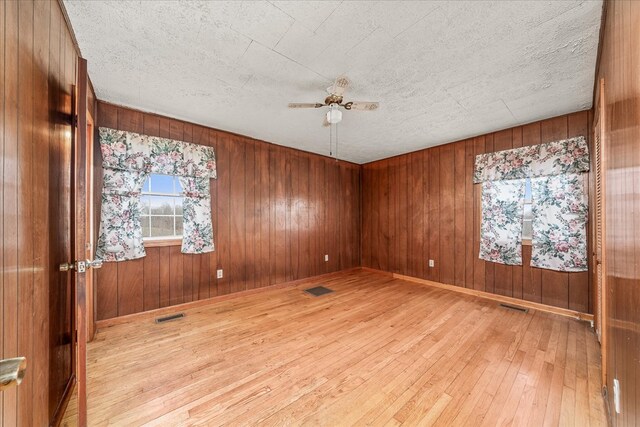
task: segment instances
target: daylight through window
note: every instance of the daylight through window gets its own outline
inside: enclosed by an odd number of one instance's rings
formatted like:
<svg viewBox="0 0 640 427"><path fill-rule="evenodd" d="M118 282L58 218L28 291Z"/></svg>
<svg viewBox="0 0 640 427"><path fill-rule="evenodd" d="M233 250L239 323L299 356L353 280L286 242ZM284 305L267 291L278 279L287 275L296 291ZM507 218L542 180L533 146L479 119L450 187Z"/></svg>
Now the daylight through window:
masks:
<svg viewBox="0 0 640 427"><path fill-rule="evenodd" d="M153 240L170 239L182 237L183 232L182 189L178 177L174 176L155 174L150 174L143 186L141 197L141 222L144 240Z"/></svg>
<svg viewBox="0 0 640 427"><path fill-rule="evenodd" d="M531 179L526 177L525 184L525 188L524 209L523 213L522 236L522 240L525 241L525 239L529 245L532 238L532 221L533 217L532 212L532 196Z"/></svg>

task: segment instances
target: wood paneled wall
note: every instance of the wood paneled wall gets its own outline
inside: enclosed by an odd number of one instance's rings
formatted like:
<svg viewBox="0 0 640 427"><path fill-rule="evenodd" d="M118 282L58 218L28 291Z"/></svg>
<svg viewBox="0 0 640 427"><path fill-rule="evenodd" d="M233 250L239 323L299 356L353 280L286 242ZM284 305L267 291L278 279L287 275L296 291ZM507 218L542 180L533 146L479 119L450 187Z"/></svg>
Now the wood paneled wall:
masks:
<svg viewBox="0 0 640 427"><path fill-rule="evenodd" d="M147 248L147 256L142 259L117 263L106 263L96 274L96 308L98 320L106 319L187 302L276 284L353 267L360 266L360 166L172 119L100 102L98 106L98 125L112 128L177 139L215 147L219 177L211 182L215 252L199 255L182 255L179 246ZM95 194L101 194L101 179L96 179ZM224 269L224 278L216 279L216 269ZM97 167L96 178L101 177L101 170ZM329 254L329 262L324 261L324 254Z"/></svg>
<svg viewBox="0 0 640 427"><path fill-rule="evenodd" d="M76 76L77 51L60 7L56 1L0 1L0 142L1 157L0 164L0 256L2 260L0 279L0 359L21 356L27 357L28 368L23 384L0 393L0 426L49 426L69 376L70 362L69 331L64 337L56 327L70 319L69 275L58 273L57 264L69 260L69 205L71 145L70 133L71 93ZM66 372L59 368L62 364L67 366Z"/></svg>
<svg viewBox="0 0 640 427"><path fill-rule="evenodd" d="M479 249L481 184L473 185L474 158L478 154L537 144L582 135L590 139L591 112L583 111L526 125L367 164L363 166L362 202L363 206L362 239L363 266L527 300L584 312L591 312L589 273L563 273L529 267L531 246L523 247L523 266L507 266L478 259ZM434 268L428 267L428 259L435 260ZM585 186L589 175L585 174Z"/></svg>
<svg viewBox="0 0 640 427"><path fill-rule="evenodd" d="M606 17L601 42L601 52L597 77L604 79L604 127L603 148L605 160L605 180L604 195L606 214L605 240L604 244L607 306L605 320L607 324L606 372L609 406L614 426L637 426L640 421L640 368L638 358L640 351L640 85L640 2L624 0L606 1ZM621 414L615 414L613 398L613 378L620 380Z"/></svg>

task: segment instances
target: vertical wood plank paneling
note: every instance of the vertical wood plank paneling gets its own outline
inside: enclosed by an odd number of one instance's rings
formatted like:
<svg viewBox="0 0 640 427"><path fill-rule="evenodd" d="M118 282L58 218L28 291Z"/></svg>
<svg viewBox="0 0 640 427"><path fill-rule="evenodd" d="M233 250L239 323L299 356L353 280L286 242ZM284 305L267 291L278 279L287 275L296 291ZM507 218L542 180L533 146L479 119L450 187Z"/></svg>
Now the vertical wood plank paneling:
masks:
<svg viewBox="0 0 640 427"><path fill-rule="evenodd" d="M30 2L19 2L18 90L18 153L17 196L18 228L17 232L18 294L18 321L17 325L18 331L17 354L33 361L33 346L31 333L23 333L33 331L33 256L34 252L33 219L33 137L33 96L33 54L34 50L33 37L34 4ZM25 378L18 395L18 425L32 425L33 401L33 389L39 385L33 383L33 378ZM25 305L28 300L30 306Z"/></svg>
<svg viewBox="0 0 640 427"><path fill-rule="evenodd" d="M494 292L501 295L513 296L513 292L512 275L513 267L498 263L494 263ZM512 130L510 129L509 129L494 133L493 138L493 151L500 151L510 149L512 148Z"/></svg>
<svg viewBox="0 0 640 427"><path fill-rule="evenodd" d="M256 267L256 258L255 245L257 238L255 227L256 221L259 221L259 215L256 219L257 212L256 208L256 176L255 153L255 142L246 138L243 145L245 146L244 183L245 187L244 192L245 207L244 212L244 229L242 233L245 243L245 257L240 260L244 263L243 280L245 289L252 289L255 287Z"/></svg>
<svg viewBox="0 0 640 427"><path fill-rule="evenodd" d="M484 262L485 270L485 291L490 292L495 292L495 268L496 264L491 262ZM494 148L494 134L490 134L485 136L485 152L491 152L496 151Z"/></svg>
<svg viewBox="0 0 640 427"><path fill-rule="evenodd" d="M366 203L371 207L370 214L371 221L369 242L370 248L366 249L370 252L371 263L370 266L373 268L382 269L380 259L382 249L380 245L383 236L386 231L381 225L381 215L383 199L382 188L380 180L380 166L382 162L378 162L371 165L368 169L371 176L371 188L368 190L372 200Z"/></svg>
<svg viewBox="0 0 640 427"><path fill-rule="evenodd" d="M5 54L4 107L3 198L3 282L3 322L2 326L4 338L3 343L3 358L18 357L18 352L18 257L18 183L18 168L20 164L18 154L19 76L19 36L19 19L18 2L5 2ZM18 420L17 405L17 388L12 388L3 392L3 407L4 423L8 426L17 425Z"/></svg>
<svg viewBox="0 0 640 427"><path fill-rule="evenodd" d="M568 308L569 303L568 273L559 272L545 269L541 269L542 296L542 302L546 304ZM563 116L547 120L541 123L541 143L567 138L567 116Z"/></svg>
<svg viewBox="0 0 640 427"><path fill-rule="evenodd" d="M398 184L397 194L398 194L397 218L398 258L398 270L404 274L408 274L408 238L409 234L408 223L409 218L408 199L408 179L407 172L409 156L405 155L398 158L399 163Z"/></svg>
<svg viewBox="0 0 640 427"><path fill-rule="evenodd" d="M364 210L362 218L363 266L392 271L407 271L409 275L543 303L543 294L547 304L589 311L588 299L590 288L587 274L547 272L530 267L531 246L523 246L523 266L507 266L479 260L482 185L473 183L473 172L476 155L484 153L541 143L579 134L588 135L589 112L581 112L469 139L363 165L362 205ZM401 221L410 225L406 242L402 236ZM435 267L426 267L429 259L435 260ZM565 285L558 287L557 278L564 280ZM544 125L546 140L541 138ZM406 256L401 254L406 244ZM404 193L407 197L407 204L403 202ZM424 268L420 272L420 259ZM420 158L421 166L415 161ZM550 276L552 281L544 282ZM421 182L424 190L420 193ZM406 181L403 170L407 172Z"/></svg>
<svg viewBox="0 0 640 427"><path fill-rule="evenodd" d="M453 187L454 193L454 237L453 235L454 249L453 267L454 269L453 284L457 286L465 287L466 277L466 222L465 207L466 177L466 141L464 141L453 144L454 156L454 183Z"/></svg>
<svg viewBox="0 0 640 427"><path fill-rule="evenodd" d="M297 250L297 239L292 243L292 235L295 234L297 238L297 230L294 230L292 219L295 215L292 211L292 163L294 154L285 150L284 155L284 219L285 223L284 230L284 238L283 247L285 256L284 257L284 269L285 281L289 281L292 280L294 267L293 266L292 253ZM295 249L291 245L295 243Z"/></svg>
<svg viewBox="0 0 640 427"><path fill-rule="evenodd" d="M217 230L218 242L216 249L218 256L218 262L217 269L223 269L223 277L217 280L217 295L224 295L230 293L230 284L229 280L230 270L230 253L232 245L230 237L230 186L231 176L230 137L226 135L218 135L217 168L217 178L216 182L217 192Z"/></svg>
<svg viewBox="0 0 640 427"><path fill-rule="evenodd" d="M49 206L54 199L50 198L49 176L56 170L50 166L50 131L52 127L49 121L49 109L50 89L48 83L50 71L50 27L52 2L35 2L34 7L34 46L39 46L34 51L34 144L34 214L34 239L42 247L48 247L50 223ZM49 346L50 328L50 311L49 302L51 296L49 286L52 277L51 268L53 255L47 250L40 250L37 245L34 251L34 283L33 310L34 314L33 337L33 356L30 361L32 380L36 385L33 389L33 425L45 425L49 423L48 403L49 395L48 385L50 380L50 350ZM0 41L0 81L4 82L4 44ZM4 34L4 5L0 5L0 34ZM3 115L0 111L0 129L3 128ZM0 101L4 99L4 86L0 91ZM2 425L2 406L0 402L0 425ZM0 150L4 134L0 131ZM2 185L0 185L0 204L2 200ZM0 176L2 176L2 163L0 161ZM0 289L0 305L2 302L2 290ZM0 337L0 355L3 346ZM2 225L0 225L0 240L2 235ZM0 288L2 288L2 279L0 274ZM0 259L2 259L2 249L0 249Z"/></svg>
<svg viewBox="0 0 640 427"><path fill-rule="evenodd" d="M481 184L473 184L473 197L474 201L473 206L473 213L474 217L473 228L473 249L474 271L473 288L477 290L486 291L485 282L485 261L479 258L482 213L481 208L482 186ZM474 151L474 157L478 155L486 152L485 145L485 136L475 137L473 141Z"/></svg>
<svg viewBox="0 0 640 427"><path fill-rule="evenodd" d="M272 236L273 248L271 252L274 256L271 261L275 267L274 272L274 283L281 283L287 281L286 272L286 226L287 228L286 215L287 205L285 185L286 173L286 166L285 151L279 147L271 147L270 153L271 171L272 180L270 188L273 193L273 197L271 201L273 212L273 232Z"/></svg>
<svg viewBox="0 0 640 427"><path fill-rule="evenodd" d="M425 150L421 152L421 159L423 175L422 176L422 191L424 198L422 206L423 212L423 241L421 257L422 278L428 278L430 269L428 266L431 226L430 209L431 201L429 189L430 181L429 171L431 166L430 159L430 150Z"/></svg>
<svg viewBox="0 0 640 427"><path fill-rule="evenodd" d="M120 316L139 312L144 310L144 304L143 300L144 290L144 259L140 258L122 264L118 266L117 280L118 292L118 315Z"/></svg>
<svg viewBox="0 0 640 427"><path fill-rule="evenodd" d="M378 245L376 249L379 268L385 271L390 271L391 266L389 261L390 247L390 221L389 217L390 205L390 195L389 160L384 160L379 163L378 175L380 192L379 207L379 226Z"/></svg>
<svg viewBox="0 0 640 427"><path fill-rule="evenodd" d="M417 277L424 277L424 267L425 263L423 258L424 242L424 206L424 184L423 153L421 152L410 154L410 170L409 177L410 181L409 186L410 195L409 200L410 205L408 212L410 219L410 234L408 251L410 262L410 266L408 274Z"/></svg>
<svg viewBox="0 0 640 427"><path fill-rule="evenodd" d="M179 246L170 246L169 248L169 299L170 297L169 305L173 305L178 304L184 301L184 260L181 254Z"/></svg>
<svg viewBox="0 0 640 427"><path fill-rule="evenodd" d="M158 249L161 262L159 264L159 307L171 306L171 255L170 247L162 247ZM97 297L99 301L99 293Z"/></svg>
<svg viewBox="0 0 640 427"><path fill-rule="evenodd" d="M475 157L474 152L474 140L470 139L466 141L465 146L464 197L464 206L465 228L464 232L465 264L465 287L470 288L474 288L474 245L475 241L474 236L474 192L473 177Z"/></svg>
<svg viewBox="0 0 640 427"><path fill-rule="evenodd" d="M0 85L0 101L2 104L2 110L0 110L0 150L4 153L5 129L5 119L6 111L4 106L5 98L5 40L0 41L0 80L3 84ZM0 246L0 260L4 261L4 198L4 182L5 176L4 172L5 164L4 157L0 161L0 177L2 177L2 183L0 183L0 206L2 206L2 215L3 219L0 223L0 242L3 242ZM4 323L8 321L4 316L4 310L0 314L3 324L0 328L0 357L4 357L4 336L5 328ZM5 15L6 1L0 5L0 32L5 38ZM4 291L5 275L3 270L0 274L0 305L4 307ZM0 426L4 426L4 418L5 408L3 398L0 398Z"/></svg>
<svg viewBox="0 0 640 427"><path fill-rule="evenodd" d="M434 267L429 268L428 280L441 281L441 276L440 274L442 257L440 255L440 154L442 147L436 147L428 151L429 155L429 199L430 203L429 210L429 230L430 228L428 260L434 260Z"/></svg>
<svg viewBox="0 0 640 427"><path fill-rule="evenodd" d="M389 222L389 241L390 249L388 254L390 271L400 273L399 266L399 243L398 234L400 217L398 197L399 199L399 157L394 157L389 160L388 166L389 184L388 220Z"/></svg>
<svg viewBox="0 0 640 427"><path fill-rule="evenodd" d="M299 179L298 196L299 243L299 265L298 278L310 277L311 273L310 245L309 236L310 232L309 223L309 202L310 196L309 192L310 164L309 154L301 153L298 163L298 175ZM346 251L347 248L341 245Z"/></svg>
<svg viewBox="0 0 640 427"><path fill-rule="evenodd" d="M287 247L290 249L288 253L288 259L290 263L290 269L291 273L288 280L296 280L299 278L300 254L300 225L301 221L299 203L299 191L300 183L298 178L300 171L300 156L296 153L290 153L288 157L289 159L289 173L287 178L288 190L288 195L289 227L289 243ZM339 241L339 234L335 236Z"/></svg>
<svg viewBox="0 0 640 427"><path fill-rule="evenodd" d="M637 308L640 303L640 268L637 261L640 257L640 201L639 195L640 169L640 114L640 85L637 77L640 70L639 42L637 35L640 31L640 3L633 1L613 1L605 3L604 29L601 40L601 53L597 74L597 82L604 81L604 111L599 111L600 107L596 106L595 116L603 117L604 186L605 216L605 236L603 248L605 263L605 302L606 344L603 354L610 409L614 407L612 381L616 377L620 382L621 412L613 415L611 424L620 427L637 425L640 414L640 376L638 360L640 313ZM574 298L571 294L574 287L570 281L570 302Z"/></svg>
<svg viewBox="0 0 640 427"><path fill-rule="evenodd" d="M219 217L218 202L219 198L218 191L218 178L210 181L211 199L212 224L214 232L214 240L215 250L207 255L207 260L201 261L201 271L200 286L203 297L207 294L211 297L218 295L218 282L217 275L219 251L218 249L219 239L219 230L218 215ZM201 143L213 147L217 157L218 151L218 133L207 128L204 128ZM208 287L208 291L204 290Z"/></svg>
<svg viewBox="0 0 640 427"><path fill-rule="evenodd" d="M160 307L160 248L147 248L144 260L143 272L144 286L143 300L144 302L144 310L152 310Z"/></svg>
<svg viewBox="0 0 640 427"><path fill-rule="evenodd" d="M455 260L454 235L454 223L455 219L454 204L455 187L454 174L455 167L454 144L442 145L440 152L440 217L439 221L440 235L440 282L447 284L454 284L454 264Z"/></svg>
<svg viewBox="0 0 640 427"><path fill-rule="evenodd" d="M270 204L270 195L271 189L269 185L269 179L270 175L269 166L269 147L264 144L258 143L259 151L260 189L260 201L261 217L260 226L261 230L260 249L260 260L261 270L258 278L260 287L267 286L272 283L272 278L270 270L270 226L272 223Z"/></svg>

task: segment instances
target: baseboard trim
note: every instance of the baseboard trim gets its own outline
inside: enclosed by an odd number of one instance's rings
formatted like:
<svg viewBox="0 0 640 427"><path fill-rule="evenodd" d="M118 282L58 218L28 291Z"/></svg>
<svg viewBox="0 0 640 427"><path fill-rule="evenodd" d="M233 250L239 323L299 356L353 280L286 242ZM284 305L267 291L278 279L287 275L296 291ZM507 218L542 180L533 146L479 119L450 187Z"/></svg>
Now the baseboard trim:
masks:
<svg viewBox="0 0 640 427"><path fill-rule="evenodd" d="M320 280L325 280L343 274L362 270L359 266L352 268L310 277L268 286L233 293L190 302L183 303L156 309L96 321L96 330L122 324L153 319L157 317L185 310L206 306L230 299L243 297L277 289L296 286Z"/></svg>
<svg viewBox="0 0 640 427"><path fill-rule="evenodd" d="M394 278L451 291L513 305L559 315L583 321L594 321L594 315L577 311L520 299L462 287L440 283L410 276L363 267L362 270L386 275Z"/></svg>

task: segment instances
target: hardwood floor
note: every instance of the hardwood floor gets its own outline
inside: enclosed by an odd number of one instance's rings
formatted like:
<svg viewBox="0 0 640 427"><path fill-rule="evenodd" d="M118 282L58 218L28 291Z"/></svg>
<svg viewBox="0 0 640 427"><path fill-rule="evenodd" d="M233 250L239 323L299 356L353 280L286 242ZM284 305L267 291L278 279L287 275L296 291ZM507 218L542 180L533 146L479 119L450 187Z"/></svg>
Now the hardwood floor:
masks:
<svg viewBox="0 0 640 427"><path fill-rule="evenodd" d="M186 311L185 319L158 325L149 320L110 327L99 331L88 349L89 426L116 425L303 425L489 425L571 426L606 425L601 389L599 347L587 323L536 311L524 313L499 307L495 302L404 281L376 273L356 271L321 281L336 293L314 298L300 291L319 282L312 280L307 284L232 299Z"/></svg>

